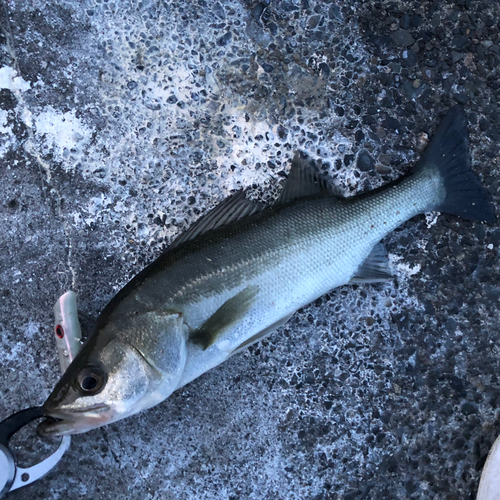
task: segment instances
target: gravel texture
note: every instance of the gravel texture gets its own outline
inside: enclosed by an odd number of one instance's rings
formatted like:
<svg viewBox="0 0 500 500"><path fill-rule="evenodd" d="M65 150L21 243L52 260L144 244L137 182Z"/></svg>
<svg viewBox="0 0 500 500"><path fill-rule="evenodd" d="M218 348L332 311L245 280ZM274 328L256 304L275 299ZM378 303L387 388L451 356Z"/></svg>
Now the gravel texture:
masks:
<svg viewBox="0 0 500 500"><path fill-rule="evenodd" d="M459 102L466 109L470 124L473 166L499 206L500 3L496 0L414 1L309 0L213 1L4 1L0 6L0 361L0 417L44 401L57 380L59 366L52 337L54 301L70 287L78 293L82 328L87 334L107 301L193 221L236 189L249 188L253 196L268 199L276 196L297 148L310 154L343 192L353 196L406 174L449 107ZM77 437L56 471L8 498L177 499L474 499L487 451L500 431L499 228L443 215L417 216L386 239L396 279L386 285L341 287L303 309L273 336L196 380L152 410ZM41 445L18 442L15 447L20 455Z"/></svg>

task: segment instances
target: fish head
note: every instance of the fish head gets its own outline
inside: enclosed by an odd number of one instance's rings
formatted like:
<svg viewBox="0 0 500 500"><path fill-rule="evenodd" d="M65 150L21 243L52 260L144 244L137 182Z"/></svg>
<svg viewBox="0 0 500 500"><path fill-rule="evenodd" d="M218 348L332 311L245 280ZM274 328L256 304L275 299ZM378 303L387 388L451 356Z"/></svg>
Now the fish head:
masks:
<svg viewBox="0 0 500 500"><path fill-rule="evenodd" d="M41 436L56 436L81 433L119 420L158 403L157 388L161 381L161 375L134 346L115 337L103 345L97 346L87 342L65 372L44 404L46 414L49 418L39 424L37 431Z"/></svg>

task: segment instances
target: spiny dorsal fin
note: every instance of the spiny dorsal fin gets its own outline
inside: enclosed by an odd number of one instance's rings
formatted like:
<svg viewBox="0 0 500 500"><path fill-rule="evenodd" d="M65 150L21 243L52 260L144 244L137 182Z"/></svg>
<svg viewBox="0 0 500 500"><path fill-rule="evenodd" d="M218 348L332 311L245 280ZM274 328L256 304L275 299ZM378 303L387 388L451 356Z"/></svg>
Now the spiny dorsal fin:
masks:
<svg viewBox="0 0 500 500"><path fill-rule="evenodd" d="M363 283L371 283L384 282L392 279L394 277L390 272L388 258L386 249L382 243L378 243L374 247L369 255L356 272L349 282L350 284Z"/></svg>
<svg viewBox="0 0 500 500"><path fill-rule="evenodd" d="M300 152L296 152L292 162L292 166L285 185L282 192L276 202L276 204L284 204L296 199L317 195L327 195L340 196L339 192L329 181L319 174L314 160L308 157L303 157Z"/></svg>
<svg viewBox="0 0 500 500"><path fill-rule="evenodd" d="M218 336L243 318L253 304L260 288L255 285L250 285L228 300L210 317L209 317L201 327L190 335L191 342L200 345L204 351L217 340Z"/></svg>
<svg viewBox="0 0 500 500"><path fill-rule="evenodd" d="M188 230L177 237L170 246L169 249L174 248L185 242L193 239L200 235L204 234L211 230L224 226L236 221L244 219L261 211L268 206L262 203L246 199L245 195L245 191L241 190L223 201L209 212L198 219Z"/></svg>

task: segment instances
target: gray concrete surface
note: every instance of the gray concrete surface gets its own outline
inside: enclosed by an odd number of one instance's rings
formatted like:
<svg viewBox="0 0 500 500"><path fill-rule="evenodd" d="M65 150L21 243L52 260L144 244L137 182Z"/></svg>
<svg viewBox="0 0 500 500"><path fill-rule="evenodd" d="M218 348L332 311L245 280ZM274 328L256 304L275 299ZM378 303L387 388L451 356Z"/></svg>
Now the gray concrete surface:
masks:
<svg viewBox="0 0 500 500"><path fill-rule="evenodd" d="M472 164L498 205L500 10L497 0L415 1L308 0L211 2L34 0L3 2L0 7L0 363L0 419L27 406L42 403L59 377L52 335L52 307L58 296L71 287L78 293L83 330L88 334L99 312L118 289L199 216L236 189L247 187L258 197L275 197L296 148L310 153L343 191L352 194L376 187L407 172L446 111L458 101L470 117ZM396 277L393 284L339 288L300 311L272 337L201 377L157 407L115 424L76 437L59 467L47 477L9 498L176 499L474 499L481 468L491 443L500 432L499 229L442 215L415 218L386 239ZM15 448L25 460L40 444L19 441Z"/></svg>

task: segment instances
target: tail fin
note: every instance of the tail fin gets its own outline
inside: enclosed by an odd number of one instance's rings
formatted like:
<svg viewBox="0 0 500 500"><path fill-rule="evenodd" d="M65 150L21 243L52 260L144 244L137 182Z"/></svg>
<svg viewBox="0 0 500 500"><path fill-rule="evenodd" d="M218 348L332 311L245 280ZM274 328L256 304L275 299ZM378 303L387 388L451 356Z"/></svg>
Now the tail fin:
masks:
<svg viewBox="0 0 500 500"><path fill-rule="evenodd" d="M465 112L459 106L455 106L448 113L439 126L431 143L418 163L416 169L424 170L429 169L437 169L442 177L447 196L444 201L436 210L462 217L466 219L492 222L496 220L494 208L491 202L491 196L481 185L478 178L471 168L467 122Z"/></svg>

